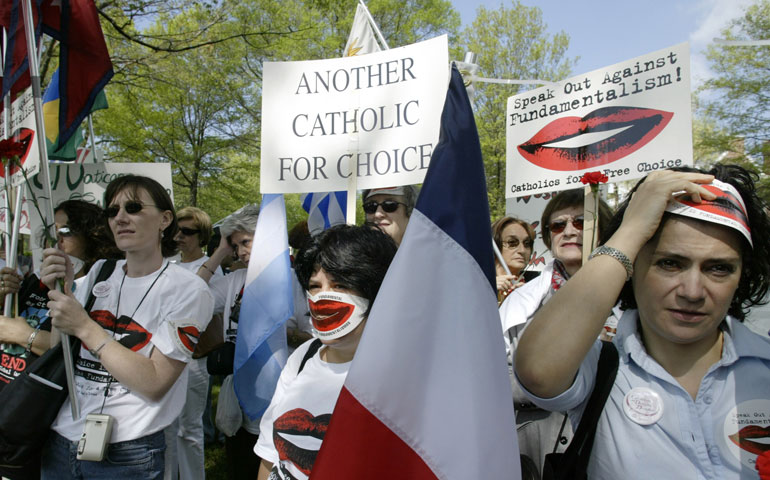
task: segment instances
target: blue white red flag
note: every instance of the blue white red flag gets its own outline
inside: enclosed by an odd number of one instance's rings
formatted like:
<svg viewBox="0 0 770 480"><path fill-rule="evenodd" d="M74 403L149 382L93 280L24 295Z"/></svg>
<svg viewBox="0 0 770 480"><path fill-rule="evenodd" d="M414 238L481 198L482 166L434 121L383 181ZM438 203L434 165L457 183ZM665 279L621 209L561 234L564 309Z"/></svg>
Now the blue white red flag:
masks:
<svg viewBox="0 0 770 480"><path fill-rule="evenodd" d="M233 380L235 392L243 410L252 420L261 417L271 401L278 379L288 357L286 322L293 313L293 288L290 264L284 200L281 194L264 195L253 243L241 306L236 342Z"/></svg>
<svg viewBox="0 0 770 480"><path fill-rule="evenodd" d="M388 479L392 478L464 480L477 478L504 479L521 478L511 388L496 301L490 221L485 178L477 130L461 75L454 67L442 117L441 133L420 194L399 249L375 301L312 472L313 480L344 478Z"/></svg>
<svg viewBox="0 0 770 480"><path fill-rule="evenodd" d="M311 235L315 235L332 226L340 224L345 224L346 192L342 191L336 192L328 192L308 193L301 195L302 208L309 214L308 219L308 227Z"/></svg>

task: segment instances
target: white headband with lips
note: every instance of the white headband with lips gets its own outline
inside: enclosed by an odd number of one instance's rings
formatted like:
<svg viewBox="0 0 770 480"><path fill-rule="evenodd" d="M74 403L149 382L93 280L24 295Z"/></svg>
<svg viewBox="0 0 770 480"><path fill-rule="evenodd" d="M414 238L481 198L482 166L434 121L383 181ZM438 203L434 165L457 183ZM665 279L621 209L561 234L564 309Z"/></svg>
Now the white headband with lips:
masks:
<svg viewBox="0 0 770 480"><path fill-rule="evenodd" d="M346 293L329 291L324 291L313 296L307 291L308 304L314 336L318 338L331 340L340 338L349 333L354 329L366 318L365 314L370 302L365 298Z"/></svg>
<svg viewBox="0 0 770 480"><path fill-rule="evenodd" d="M696 203L691 200L689 195L674 198L668 203L666 211L676 214L725 226L739 231L748 241L753 249L753 244L747 212L744 201L737 190L732 185L715 179L711 184L700 185L713 193L718 197L714 200L701 199L701 203Z"/></svg>

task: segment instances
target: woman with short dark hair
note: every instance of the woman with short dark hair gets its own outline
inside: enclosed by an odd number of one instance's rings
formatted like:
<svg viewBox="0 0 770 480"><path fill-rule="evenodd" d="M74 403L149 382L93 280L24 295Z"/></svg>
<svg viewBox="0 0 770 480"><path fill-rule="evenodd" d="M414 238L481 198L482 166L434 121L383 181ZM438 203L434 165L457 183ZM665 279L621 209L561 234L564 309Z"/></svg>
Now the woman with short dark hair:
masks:
<svg viewBox="0 0 770 480"><path fill-rule="evenodd" d="M770 286L770 224L749 172L739 167L718 167L709 171L658 171L639 182L613 219L606 243L593 252L587 263L536 315L522 335L515 357L516 376L533 402L548 410L569 411L572 423L577 426L595 383L601 345L597 340L607 316L620 297L626 307L612 343L619 358L618 371L599 419L588 468L588 478L758 478L754 467L758 455L769 449L766 440L770 409L770 341L749 331L740 321L746 308L762 299Z"/></svg>
<svg viewBox="0 0 770 480"><path fill-rule="evenodd" d="M290 357L282 372L272 400L260 423L260 436L254 451L262 458L258 479L307 479L310 475L315 457L338 396L366 325L366 320L397 247L392 239L378 230L365 226L340 225L331 228L312 238L295 260L297 275L301 285L306 290L315 339L302 344Z"/></svg>
<svg viewBox="0 0 770 480"><path fill-rule="evenodd" d="M162 478L164 470L164 430L179 414L184 403L187 377L181 373L191 358L198 337L211 318L213 300L204 282L200 278L164 259L176 252L175 236L177 224L172 201L164 187L148 177L129 175L112 180L104 194L105 214L117 246L125 255L125 260L119 260L107 280L95 282L104 262L97 262L73 294L73 266L67 255L57 249L45 249L41 278L49 288L49 312L54 327L82 341L75 364L75 387L80 407L80 418L73 418L69 399L65 402L52 426L53 431L45 447L42 462L42 479L79 478ZM99 425L112 424L111 432L101 443L100 436L86 430L86 422L94 414L105 420ZM85 451L94 453L82 459L75 458L79 443L86 432ZM64 292L53 290L57 279L64 279ZM83 309L92 293L94 301L90 313ZM102 445L106 447L103 457L98 454Z"/></svg>

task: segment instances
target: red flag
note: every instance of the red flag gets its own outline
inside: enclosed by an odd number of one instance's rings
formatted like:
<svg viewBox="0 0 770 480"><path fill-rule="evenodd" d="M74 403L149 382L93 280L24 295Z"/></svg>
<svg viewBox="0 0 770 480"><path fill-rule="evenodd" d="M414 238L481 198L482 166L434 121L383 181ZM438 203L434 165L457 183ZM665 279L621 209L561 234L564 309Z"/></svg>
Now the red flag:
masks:
<svg viewBox="0 0 770 480"><path fill-rule="evenodd" d="M29 66L27 59L27 51L26 38L24 32L24 19L22 11L22 0L5 0L0 3L0 25L5 29L7 41L5 48L5 56L2 60L3 62L2 93L0 99L4 97L10 91L14 97L17 93L30 86ZM38 8L41 0L32 0L33 22L36 26L38 45L40 37L40 19L38 13ZM2 111L2 105L0 101L0 111Z"/></svg>
<svg viewBox="0 0 770 480"><path fill-rule="evenodd" d="M73 134L92 108L97 96L114 74L109 54L99 20L98 14L93 0L44 0L40 8L44 32L60 42L59 115L59 145L64 144Z"/></svg>

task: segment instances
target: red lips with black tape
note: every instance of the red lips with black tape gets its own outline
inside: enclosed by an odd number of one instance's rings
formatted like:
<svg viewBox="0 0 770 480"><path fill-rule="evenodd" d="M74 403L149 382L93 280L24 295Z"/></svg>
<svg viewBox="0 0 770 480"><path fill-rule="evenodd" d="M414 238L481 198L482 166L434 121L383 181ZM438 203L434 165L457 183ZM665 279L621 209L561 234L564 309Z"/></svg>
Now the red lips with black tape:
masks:
<svg viewBox="0 0 770 480"><path fill-rule="evenodd" d="M595 110L583 117L563 117L549 123L526 142L517 147L521 155L530 162L539 167L559 171L576 171L605 165L629 155L647 144L663 130L673 117L674 113L654 109L634 107L606 107ZM617 134L594 143L578 147L550 147L547 145L572 139L588 133L614 130L626 128Z"/></svg>
<svg viewBox="0 0 770 480"><path fill-rule="evenodd" d="M325 414L313 416L309 411L297 408L286 412L274 421L273 428L273 441L279 456L279 460L291 462L304 473L309 476L319 450L306 449L296 445L282 435L301 436L307 436L323 440L331 418L331 414Z"/></svg>
<svg viewBox="0 0 770 480"><path fill-rule="evenodd" d="M111 312L104 310L90 311L91 318L104 328L122 336L116 337L121 344L135 352L140 350L151 341L152 334L145 329L135 321L126 315L116 318Z"/></svg>
<svg viewBox="0 0 770 480"><path fill-rule="evenodd" d="M751 453L758 455L770 450L770 444L757 442L750 440L751 439L758 439L762 438L766 439L770 438L770 427L763 427L756 425L751 425L743 428L733 435L729 435L730 440L744 450Z"/></svg>
<svg viewBox="0 0 770 480"><path fill-rule="evenodd" d="M319 332L325 332L334 330L345 323L350 317L354 311L355 306L348 303L327 299L322 299L315 302L312 300L308 300L309 309L313 325Z"/></svg>

